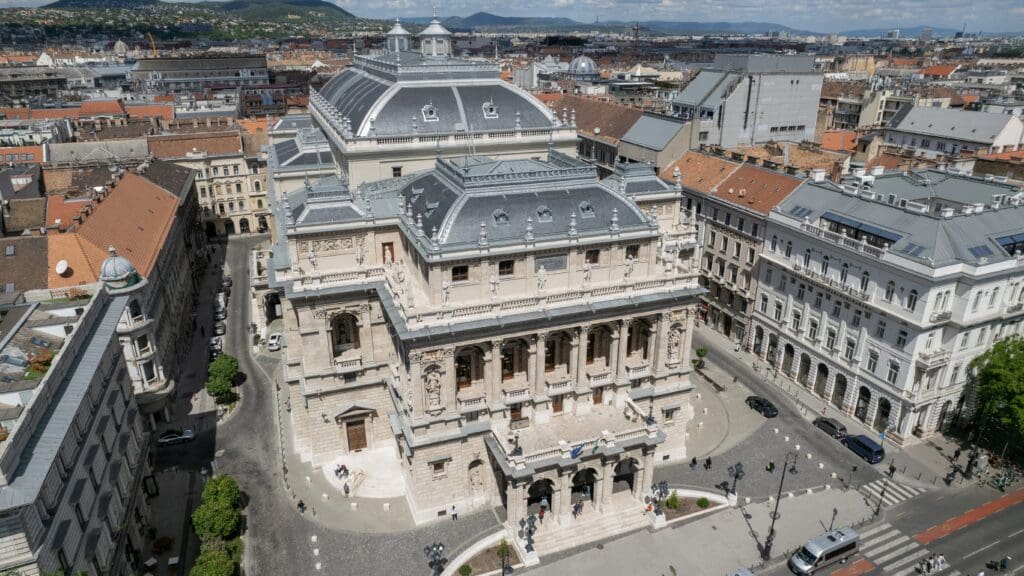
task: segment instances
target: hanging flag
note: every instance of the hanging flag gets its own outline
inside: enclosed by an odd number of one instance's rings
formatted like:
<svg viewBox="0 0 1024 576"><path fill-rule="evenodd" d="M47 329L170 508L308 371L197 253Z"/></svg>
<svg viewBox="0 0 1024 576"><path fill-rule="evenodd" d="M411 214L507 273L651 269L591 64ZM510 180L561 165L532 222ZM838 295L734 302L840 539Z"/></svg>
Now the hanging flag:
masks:
<svg viewBox="0 0 1024 576"><path fill-rule="evenodd" d="M573 459L575 459L579 457L582 452L583 448L583 446L582 445L578 445L572 449L570 454Z"/></svg>

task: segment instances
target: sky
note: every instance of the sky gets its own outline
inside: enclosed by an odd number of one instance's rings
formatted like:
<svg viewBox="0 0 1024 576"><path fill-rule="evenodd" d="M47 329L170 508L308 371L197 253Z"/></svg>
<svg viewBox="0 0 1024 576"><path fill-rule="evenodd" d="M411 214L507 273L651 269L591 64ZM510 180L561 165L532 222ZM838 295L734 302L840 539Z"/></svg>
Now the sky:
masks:
<svg viewBox="0 0 1024 576"><path fill-rule="evenodd" d="M467 16L478 11L485 11L504 16L564 16L583 22L592 22L597 16L602 20L658 20L714 22L721 21L752 21L777 23L793 28L821 32L836 32L851 29L905 27L921 25L960 29L965 23L968 31L1003 32L1024 32L1024 0L813 0L627 0L444 0L439 7L439 14ZM335 0L339 5L359 16L378 18L406 15L426 15L425 0Z"/></svg>
<svg viewBox="0 0 1024 576"><path fill-rule="evenodd" d="M818 32L838 32L856 29L910 27L921 25L959 29L965 25L968 32L1024 32L1024 0L823 0L602 0L440 0L439 13L443 16L468 16L481 10L504 16L554 16L569 17L582 22L593 22L597 17L601 20L656 20L712 22L725 21L736 22L751 21L776 23L797 29ZM397 16L424 16L430 13L430 0L329 0L359 16L369 18L393 18ZM31 6L44 4L53 0L0 0L0 7Z"/></svg>

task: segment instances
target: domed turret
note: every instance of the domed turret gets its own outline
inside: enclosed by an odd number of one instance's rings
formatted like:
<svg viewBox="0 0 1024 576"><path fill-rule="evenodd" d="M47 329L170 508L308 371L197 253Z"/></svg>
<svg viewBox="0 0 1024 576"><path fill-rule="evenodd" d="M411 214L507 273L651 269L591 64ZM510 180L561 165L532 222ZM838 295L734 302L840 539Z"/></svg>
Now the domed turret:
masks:
<svg viewBox="0 0 1024 576"><path fill-rule="evenodd" d="M393 52L407 51L411 50L412 42L412 34L402 27L398 18L396 18L394 26L387 34L387 48L389 52Z"/></svg>
<svg viewBox="0 0 1024 576"><path fill-rule="evenodd" d="M594 60L589 57L584 55L580 55L573 59L569 66L569 74L578 79L589 79L598 77L600 73Z"/></svg>
<svg viewBox="0 0 1024 576"><path fill-rule="evenodd" d="M112 245L108 249L110 256L104 260L100 267L99 276L100 279L108 289L115 290L119 290L133 286L139 282L139 275L135 268L130 261L123 257L117 255L116 250Z"/></svg>
<svg viewBox="0 0 1024 576"><path fill-rule="evenodd" d="M419 34L421 52L424 56L433 57L447 57L451 51L451 32L442 26L435 14L428 26Z"/></svg>

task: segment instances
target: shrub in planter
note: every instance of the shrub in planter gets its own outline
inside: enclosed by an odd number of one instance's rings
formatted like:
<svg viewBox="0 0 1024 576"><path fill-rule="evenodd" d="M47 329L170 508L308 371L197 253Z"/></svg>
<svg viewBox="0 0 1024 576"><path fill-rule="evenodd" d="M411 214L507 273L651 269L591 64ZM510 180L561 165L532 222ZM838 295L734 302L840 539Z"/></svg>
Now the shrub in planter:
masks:
<svg viewBox="0 0 1024 576"><path fill-rule="evenodd" d="M468 564L463 564L458 570L459 576L470 576L472 573L472 569Z"/></svg>
<svg viewBox="0 0 1024 576"><path fill-rule="evenodd" d="M696 502L697 506L703 509L709 507L711 503L710 503L709 499L705 497L700 497Z"/></svg>
<svg viewBox="0 0 1024 576"><path fill-rule="evenodd" d="M677 492L673 491L669 497L665 500L664 505L667 508L673 510L678 510L680 507L680 500Z"/></svg>

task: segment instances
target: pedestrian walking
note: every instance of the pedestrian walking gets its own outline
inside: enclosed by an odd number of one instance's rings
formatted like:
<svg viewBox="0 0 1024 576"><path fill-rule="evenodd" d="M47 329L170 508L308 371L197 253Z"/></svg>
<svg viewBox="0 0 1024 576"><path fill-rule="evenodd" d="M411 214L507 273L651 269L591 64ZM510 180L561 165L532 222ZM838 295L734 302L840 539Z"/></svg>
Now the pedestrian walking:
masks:
<svg viewBox="0 0 1024 576"><path fill-rule="evenodd" d="M300 513L304 513L306 507L303 501L303 500L300 499L297 504L298 509Z"/></svg>
<svg viewBox="0 0 1024 576"><path fill-rule="evenodd" d="M698 461L696 457L693 457L690 463L690 467L691 469L695 469L697 467L698 463Z"/></svg>
<svg viewBox="0 0 1024 576"><path fill-rule="evenodd" d="M927 559L926 566L926 574L931 574L933 570L935 565L934 562L934 555Z"/></svg>
<svg viewBox="0 0 1024 576"><path fill-rule="evenodd" d="M773 473L775 469L775 466L774 461L769 461L768 465L766 467L766 471L770 472L768 473Z"/></svg>
<svg viewBox="0 0 1024 576"><path fill-rule="evenodd" d="M456 505L453 504L451 507L450 512L451 517L453 521L459 520L458 519L458 514L457 510Z"/></svg>
<svg viewBox="0 0 1024 576"><path fill-rule="evenodd" d="M946 569L948 566L948 564L943 554L939 554L937 557L937 561L939 566L939 569L942 570Z"/></svg>
<svg viewBox="0 0 1024 576"><path fill-rule="evenodd" d="M891 463L888 469L888 475L891 480L893 478L896 471L896 469L895 465Z"/></svg>
<svg viewBox="0 0 1024 576"><path fill-rule="evenodd" d="M925 559L921 559L918 563L918 572L922 574L927 574L926 567L926 561Z"/></svg>
<svg viewBox="0 0 1024 576"><path fill-rule="evenodd" d="M958 460L961 455L961 451L959 448L954 451L953 458L953 462L959 461Z"/></svg>
<svg viewBox="0 0 1024 576"><path fill-rule="evenodd" d="M710 457L707 457L705 461L705 462L704 466L706 470L710 470L712 466L712 462Z"/></svg>

